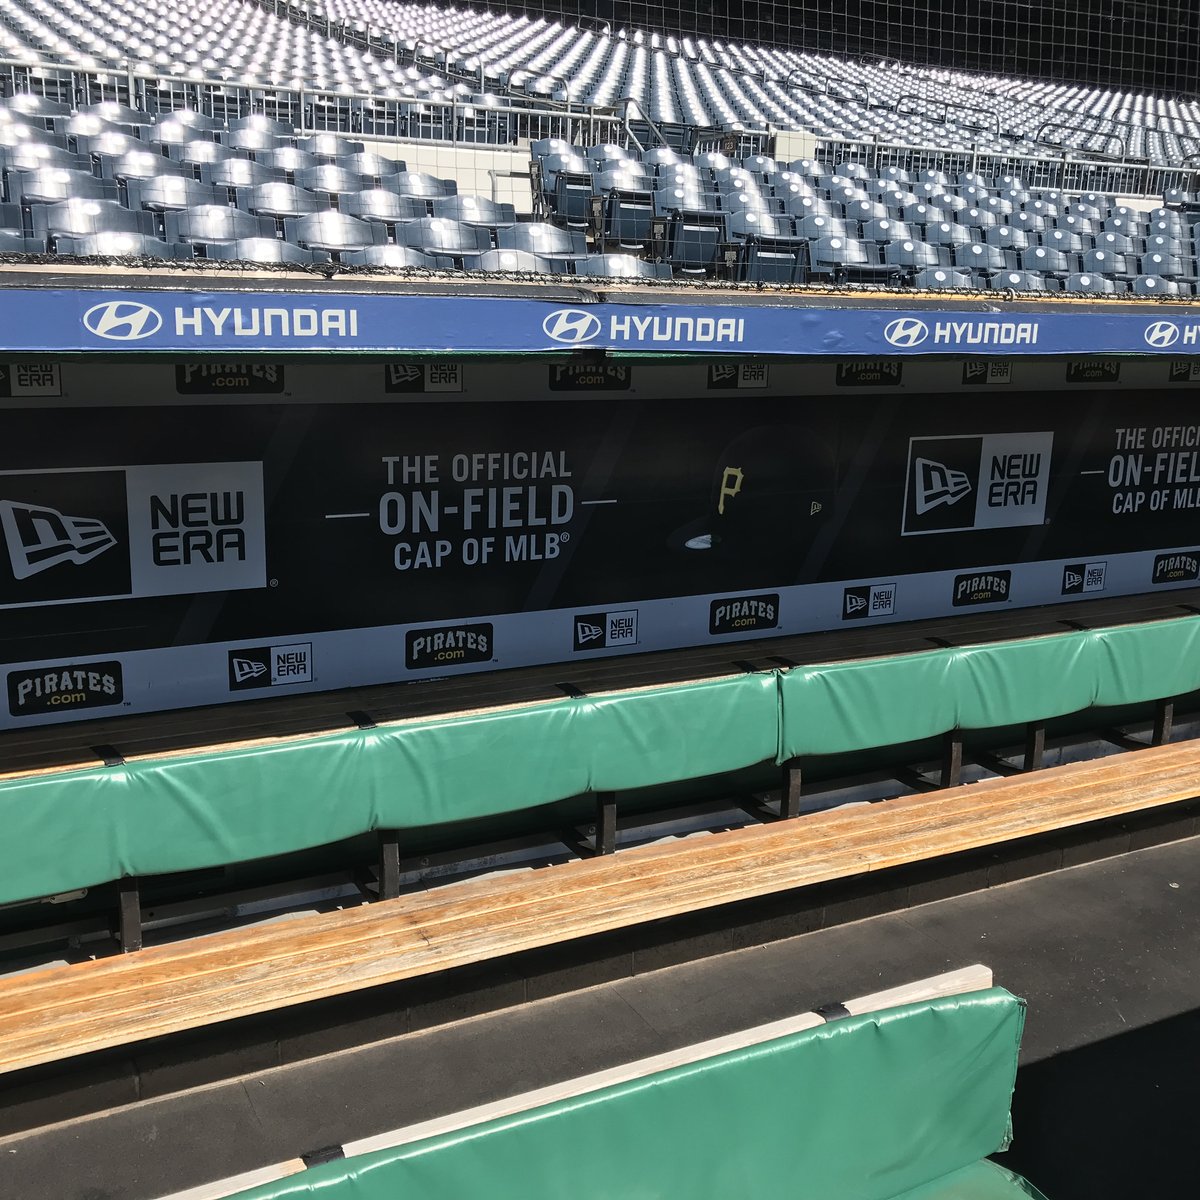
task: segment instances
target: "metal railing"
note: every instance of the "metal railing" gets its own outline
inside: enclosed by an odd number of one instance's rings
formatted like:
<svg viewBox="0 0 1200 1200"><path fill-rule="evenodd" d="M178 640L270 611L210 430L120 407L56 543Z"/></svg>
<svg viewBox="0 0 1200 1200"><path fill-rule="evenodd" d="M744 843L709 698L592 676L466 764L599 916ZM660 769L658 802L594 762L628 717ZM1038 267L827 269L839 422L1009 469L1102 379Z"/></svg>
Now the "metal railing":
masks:
<svg viewBox="0 0 1200 1200"><path fill-rule="evenodd" d="M417 95L385 96L373 93L304 88L295 89L240 80L141 73L129 66L118 70L88 69L59 64L0 58L0 96L26 91L75 106L113 100L154 115L187 108L224 122L259 112L293 126L299 134L330 131L391 141L417 140L502 148L527 140L558 136L574 144L597 144L618 139L625 119L614 109L577 105L562 106L510 100L488 103L461 97L446 100Z"/></svg>
<svg viewBox="0 0 1200 1200"><path fill-rule="evenodd" d="M1185 188L1196 175L1195 167L1188 168L1186 158L1179 166L1151 166L1144 162L1048 155L1034 156L1000 153L975 147L964 151L871 140L817 138L815 158L836 162L861 162L877 175L891 165L913 173L930 168L953 176L966 172L996 177L1013 174L1032 190L1056 190L1074 193L1092 191L1132 197L1160 198L1168 188Z"/></svg>

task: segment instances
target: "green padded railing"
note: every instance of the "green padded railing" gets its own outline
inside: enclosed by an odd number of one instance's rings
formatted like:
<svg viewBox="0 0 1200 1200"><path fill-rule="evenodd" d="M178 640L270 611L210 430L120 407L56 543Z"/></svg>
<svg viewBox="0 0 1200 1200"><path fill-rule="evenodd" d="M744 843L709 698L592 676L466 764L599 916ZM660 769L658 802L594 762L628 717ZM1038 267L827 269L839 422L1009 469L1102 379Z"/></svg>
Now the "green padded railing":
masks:
<svg viewBox="0 0 1200 1200"><path fill-rule="evenodd" d="M380 829L411 829L523 811L583 794L644 788L739 770L756 764L905 743L956 729L984 729L1041 720L1097 706L1129 705L1200 689L1200 617L882 658L774 671L432 720L412 721L251 748L196 753L0 782L0 902L20 901L130 877L218 866L308 849Z"/></svg>
<svg viewBox="0 0 1200 1200"><path fill-rule="evenodd" d="M1002 989L994 988L841 1020L419 1142L322 1164L287 1179L239 1193L236 1200L400 1200L563 1200L731 1200L736 1197L782 1200L1014 1200L1038 1195L1014 1175L980 1160L1008 1144L1010 1110L1025 1004Z"/></svg>

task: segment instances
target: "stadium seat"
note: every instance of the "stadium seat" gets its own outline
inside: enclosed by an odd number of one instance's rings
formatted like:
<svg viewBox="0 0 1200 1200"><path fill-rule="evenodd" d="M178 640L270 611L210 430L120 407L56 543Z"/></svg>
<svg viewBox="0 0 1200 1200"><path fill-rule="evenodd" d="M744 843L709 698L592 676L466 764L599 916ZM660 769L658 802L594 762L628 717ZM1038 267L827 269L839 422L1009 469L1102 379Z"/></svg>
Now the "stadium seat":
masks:
<svg viewBox="0 0 1200 1200"><path fill-rule="evenodd" d="M274 182L236 191L237 207L252 213L280 218L294 218L329 209L329 201L327 197L300 189L290 184Z"/></svg>
<svg viewBox="0 0 1200 1200"><path fill-rule="evenodd" d="M628 254L606 254L604 255L591 255L577 261L576 270L578 274L596 277L611 278L628 278L671 279L670 264L655 264Z"/></svg>
<svg viewBox="0 0 1200 1200"><path fill-rule="evenodd" d="M1153 296L1162 295L1173 296L1188 295L1191 291L1185 291L1185 285L1176 280L1152 275L1139 275L1133 279L1133 293L1140 296Z"/></svg>
<svg viewBox="0 0 1200 1200"><path fill-rule="evenodd" d="M582 233L543 223L518 223L498 230L496 236L497 248L523 250L546 260L574 260L587 256L586 240Z"/></svg>
<svg viewBox="0 0 1200 1200"><path fill-rule="evenodd" d="M259 238L272 238L275 234L275 224L272 218L255 216L247 212L223 205L204 205L179 211L167 211L164 215L164 228L167 241L212 244Z"/></svg>
<svg viewBox="0 0 1200 1200"><path fill-rule="evenodd" d="M1086 273L1073 273L1066 278L1064 285L1064 290L1074 292L1084 292L1098 294L1112 293L1118 290L1118 285L1112 280L1096 274Z"/></svg>
<svg viewBox="0 0 1200 1200"><path fill-rule="evenodd" d="M113 232L107 232L77 237L57 236L55 247L57 253L66 255L128 257L148 257L166 259L176 259L192 253L190 247L177 244L171 245L158 239L140 234Z"/></svg>
<svg viewBox="0 0 1200 1200"><path fill-rule="evenodd" d="M106 232L154 235L154 216L148 212L131 210L112 200L95 200L74 198L60 203L36 205L31 211L33 236L45 236L51 240L59 236L83 237L92 234Z"/></svg>
<svg viewBox="0 0 1200 1200"><path fill-rule="evenodd" d="M222 260L285 264L290 263L306 265L328 261L329 255L322 253L317 253L277 238L249 238L218 244L212 244L207 247L207 257Z"/></svg>
<svg viewBox="0 0 1200 1200"><path fill-rule="evenodd" d="M385 244L388 240L387 231L383 226L374 222L362 220L345 213L328 210L314 212L296 219L284 220L284 239L310 250L321 250L336 254L346 250L357 249L372 245Z"/></svg>
<svg viewBox="0 0 1200 1200"><path fill-rule="evenodd" d="M341 255L342 265L364 265L397 268L415 268L434 269L438 266L435 260L418 250L408 246L388 244L371 246L360 250L347 251Z"/></svg>
<svg viewBox="0 0 1200 1200"><path fill-rule="evenodd" d="M510 249L491 249L484 252L471 261L471 269L494 272L535 273L550 273L555 269L551 262L527 251Z"/></svg>
<svg viewBox="0 0 1200 1200"><path fill-rule="evenodd" d="M83 172L53 168L40 168L29 172L16 172L8 177L7 190L10 199L25 204L49 204L72 199L90 199L116 202L119 192L115 181L101 180Z"/></svg>
<svg viewBox="0 0 1200 1200"><path fill-rule="evenodd" d="M457 268L467 266L481 254L492 248L491 236L487 229L442 218L427 217L398 227L397 231L404 244L432 256L438 266ZM530 245L509 245L501 241L501 248L522 249L536 253ZM502 230L502 235L512 231Z"/></svg>
<svg viewBox="0 0 1200 1200"><path fill-rule="evenodd" d="M167 176L149 179L130 179L126 185L126 196L129 207L146 209L157 212L220 204L224 198L214 186L190 179L173 176Z"/></svg>
<svg viewBox="0 0 1200 1200"><path fill-rule="evenodd" d="M969 289L977 286L977 282L969 272L943 268L931 268L919 272L914 279L914 284L917 288L934 290L947 289Z"/></svg>
<svg viewBox="0 0 1200 1200"><path fill-rule="evenodd" d="M999 271L991 275L988 282L990 287L994 289L1009 289L1020 292L1043 292L1047 290L1047 281L1045 277L1035 272L1015 271Z"/></svg>

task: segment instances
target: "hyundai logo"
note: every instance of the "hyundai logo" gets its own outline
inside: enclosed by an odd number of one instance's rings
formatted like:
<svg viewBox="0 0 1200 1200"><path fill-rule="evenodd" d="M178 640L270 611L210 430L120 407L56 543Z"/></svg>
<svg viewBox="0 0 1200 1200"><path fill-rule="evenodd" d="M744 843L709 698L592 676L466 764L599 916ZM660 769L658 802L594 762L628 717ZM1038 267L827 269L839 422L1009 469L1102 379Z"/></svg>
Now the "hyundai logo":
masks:
<svg viewBox="0 0 1200 1200"><path fill-rule="evenodd" d="M155 309L140 303L129 301L110 301L92 307L85 312L82 319L85 327L96 336L110 340L126 341L143 339L156 333L162 327L162 317Z"/></svg>
<svg viewBox="0 0 1200 1200"><path fill-rule="evenodd" d="M925 322L915 318L901 318L892 321L885 326L884 335L888 343L896 347L909 348L920 345L927 339L929 331Z"/></svg>
<svg viewBox="0 0 1200 1200"><path fill-rule="evenodd" d="M597 337L601 330L601 322L595 315L579 309L561 309L551 313L543 320L543 329L547 336L560 343L577 344L590 341Z"/></svg>
<svg viewBox="0 0 1200 1200"><path fill-rule="evenodd" d="M1168 321L1158 321L1145 328L1144 339L1148 345L1154 348L1162 349L1172 346L1178 339L1180 335L1180 329L1175 323Z"/></svg>

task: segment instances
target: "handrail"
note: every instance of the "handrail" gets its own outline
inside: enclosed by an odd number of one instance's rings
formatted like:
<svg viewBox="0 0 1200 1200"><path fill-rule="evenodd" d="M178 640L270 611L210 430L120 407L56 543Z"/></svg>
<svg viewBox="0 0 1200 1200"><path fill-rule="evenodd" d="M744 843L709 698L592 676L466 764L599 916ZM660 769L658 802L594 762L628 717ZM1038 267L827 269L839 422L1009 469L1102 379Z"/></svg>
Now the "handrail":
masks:
<svg viewBox="0 0 1200 1200"><path fill-rule="evenodd" d="M1109 141L1115 141L1118 147L1118 154L1109 156L1116 158L1126 158L1128 153L1128 141L1115 133L1105 133L1099 130L1090 130L1060 121L1048 120L1040 125L1035 135L1035 140L1051 147L1067 148L1065 141L1053 142L1043 135L1046 130L1062 130L1072 133L1080 133L1092 137L1098 136Z"/></svg>
<svg viewBox="0 0 1200 1200"><path fill-rule="evenodd" d="M832 96L838 95L831 89L831 85L837 85L842 88L841 98L857 100L867 107L871 106L869 89L867 85L838 77L819 74L812 72L805 66L798 66L791 69L785 78L783 85L786 91L791 87L793 77L799 73L803 73L823 83L823 87L800 85L800 89L814 94ZM855 88L859 94L854 94Z"/></svg>
<svg viewBox="0 0 1200 1200"><path fill-rule="evenodd" d="M1000 133L1000 116L997 110L963 102L929 98L915 92L910 92L899 95L894 106L894 111L901 115L916 113L920 115L933 116L938 111L941 115L933 117L943 124L949 124L952 113L965 112L973 112L983 114L989 118L988 128L998 137ZM907 101L917 101L921 108L902 107ZM986 126L969 125L969 128L982 129Z"/></svg>
<svg viewBox="0 0 1200 1200"><path fill-rule="evenodd" d="M629 111L631 106L636 108L638 113L657 137L663 147L670 148L668 141L658 126L645 111L640 101L632 95L627 95L620 98L621 102L625 105L624 122L624 128L627 136L637 147L640 152L646 149L632 132L629 123Z"/></svg>

